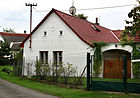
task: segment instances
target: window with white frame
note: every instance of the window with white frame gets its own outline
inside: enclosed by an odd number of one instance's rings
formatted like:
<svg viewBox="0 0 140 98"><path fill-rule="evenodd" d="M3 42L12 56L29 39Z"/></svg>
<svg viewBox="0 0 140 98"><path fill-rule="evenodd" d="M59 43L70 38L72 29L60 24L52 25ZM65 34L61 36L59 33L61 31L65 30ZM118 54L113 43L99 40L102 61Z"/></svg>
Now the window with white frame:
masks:
<svg viewBox="0 0 140 98"><path fill-rule="evenodd" d="M40 62L43 64L48 64L48 51L42 51L38 52L40 53Z"/></svg>
<svg viewBox="0 0 140 98"><path fill-rule="evenodd" d="M53 51L53 62L56 64L62 64L62 51Z"/></svg>

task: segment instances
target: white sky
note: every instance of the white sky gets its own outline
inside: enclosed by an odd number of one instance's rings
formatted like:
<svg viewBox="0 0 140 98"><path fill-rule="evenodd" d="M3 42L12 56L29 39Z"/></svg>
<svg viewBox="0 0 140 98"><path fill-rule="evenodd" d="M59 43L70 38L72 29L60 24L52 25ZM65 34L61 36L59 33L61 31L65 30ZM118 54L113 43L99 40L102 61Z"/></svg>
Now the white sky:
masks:
<svg viewBox="0 0 140 98"><path fill-rule="evenodd" d="M3 28L9 28L13 29L18 33L23 33L24 29L25 30L28 32L29 32L29 16L30 8L29 6L25 6L25 3L36 3L39 5L34 8L40 11L44 10L48 10L50 11L53 7L54 8L58 10L69 10L69 9L72 5L72 0L0 0L0 31L3 31ZM86 16L88 16L88 20L91 22L95 23L95 18L98 17L100 25L101 25L108 28L113 30L116 29L116 30L120 29L124 29L125 25L125 20L128 19L127 15L134 6L129 6L125 7L122 7L109 9L105 9L87 10L77 11L76 14L83 14ZM116 6L124 5L139 4L135 1L137 0L74 0L74 4L77 9L97 8L101 7L105 7ZM33 9L33 28L39 23L48 12L48 11L44 12L38 12ZM64 11L65 13L69 13L68 11Z"/></svg>

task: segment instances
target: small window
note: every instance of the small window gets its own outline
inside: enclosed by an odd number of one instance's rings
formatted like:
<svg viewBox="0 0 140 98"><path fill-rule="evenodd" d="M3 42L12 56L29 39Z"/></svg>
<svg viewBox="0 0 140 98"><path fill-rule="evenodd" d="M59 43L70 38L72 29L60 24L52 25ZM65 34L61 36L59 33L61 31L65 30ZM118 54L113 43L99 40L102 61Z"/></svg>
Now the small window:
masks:
<svg viewBox="0 0 140 98"><path fill-rule="evenodd" d="M63 34L63 31L58 31L60 32L60 36L64 35Z"/></svg>
<svg viewBox="0 0 140 98"><path fill-rule="evenodd" d="M48 51L40 51L40 62L43 64L48 64Z"/></svg>
<svg viewBox="0 0 140 98"><path fill-rule="evenodd" d="M47 31L44 31L44 36L47 36Z"/></svg>

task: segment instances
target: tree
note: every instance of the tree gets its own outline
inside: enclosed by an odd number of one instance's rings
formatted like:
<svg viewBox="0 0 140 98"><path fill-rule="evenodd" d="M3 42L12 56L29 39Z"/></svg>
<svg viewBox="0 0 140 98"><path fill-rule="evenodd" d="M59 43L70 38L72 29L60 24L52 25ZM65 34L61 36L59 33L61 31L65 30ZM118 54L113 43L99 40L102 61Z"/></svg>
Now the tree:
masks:
<svg viewBox="0 0 140 98"><path fill-rule="evenodd" d="M3 27L3 32L13 33L17 33L14 31L14 29L9 28L11 29L6 28L4 29Z"/></svg>
<svg viewBox="0 0 140 98"><path fill-rule="evenodd" d="M130 21L126 21L126 25L127 24L130 26L126 26L125 29L120 36L121 37L121 41L125 44L123 45L127 44L131 45L133 47L132 56L133 54L132 59L139 59L140 55L140 53L138 49L137 50L138 46L136 49L136 43L132 42L134 41L136 36L140 36L140 1L138 0L137 0L139 4L139 5L133 8L128 14L128 17L132 20ZM139 76L140 70L139 72L140 67L140 63L138 62L134 62L132 63L133 67L132 65L133 70L133 74L135 78L138 78Z"/></svg>
<svg viewBox="0 0 140 98"><path fill-rule="evenodd" d="M140 36L140 1L136 0L139 2L139 5L133 8L128 14L128 17L132 20L128 21L126 19L126 24L130 26L125 26L125 30L122 32L121 37L121 41L123 42L127 42L135 40L136 35Z"/></svg>
<svg viewBox="0 0 140 98"><path fill-rule="evenodd" d="M87 20L88 16L84 16L84 14L79 14L75 16L81 19Z"/></svg>
<svg viewBox="0 0 140 98"><path fill-rule="evenodd" d="M11 60L11 50L10 46L6 40L2 43L1 42L0 49L0 65L3 65L10 64Z"/></svg>

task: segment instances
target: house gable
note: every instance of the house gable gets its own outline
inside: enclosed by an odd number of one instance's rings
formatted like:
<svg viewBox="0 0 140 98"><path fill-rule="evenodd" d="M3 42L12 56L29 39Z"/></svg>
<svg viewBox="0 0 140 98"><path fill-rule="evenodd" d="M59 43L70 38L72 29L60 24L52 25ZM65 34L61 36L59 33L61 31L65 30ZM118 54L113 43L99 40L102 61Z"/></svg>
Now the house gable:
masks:
<svg viewBox="0 0 140 98"><path fill-rule="evenodd" d="M57 14L53 12L38 28L32 35L32 48L29 48L30 44L30 39L27 39L24 44L24 50L23 55L26 59L25 60L26 63L31 62L35 62L37 57L40 61L40 53L43 52L47 52L48 54L48 59L49 63L52 62L53 62L53 53L57 51L62 52L63 57L63 61L65 64L69 62L78 67L79 72L83 70L83 69L86 64L85 60L87 51L87 47L88 48L90 47L80 39L79 38L64 22ZM77 55L75 57L75 54L79 54ZM33 70L35 69L33 66ZM46 34L44 33L45 31L46 33ZM76 59L78 60L75 60Z"/></svg>
<svg viewBox="0 0 140 98"><path fill-rule="evenodd" d="M90 47L86 44L76 35L75 34L61 19L56 13L52 13L38 28L32 35L32 49L29 48L30 43L28 38L27 40L24 44L24 49L27 55L31 53L31 50L33 50L35 54L33 55L39 56L39 51L67 51L65 50L75 53L75 52L77 53L78 51L85 52L87 51L87 48ZM44 32L46 32L46 35L44 35ZM80 47L84 49L82 49L78 48ZM62 36L61 34L60 32L62 32ZM72 47L74 48L71 48Z"/></svg>

